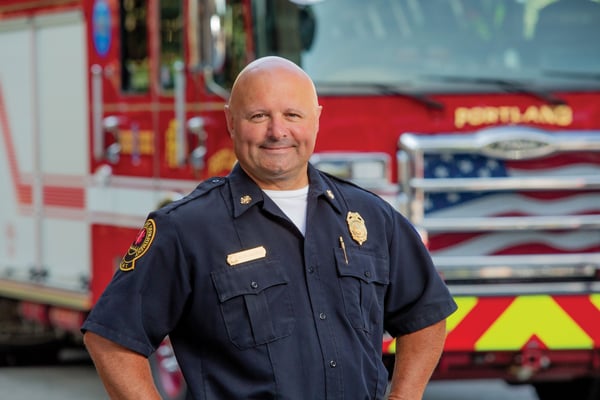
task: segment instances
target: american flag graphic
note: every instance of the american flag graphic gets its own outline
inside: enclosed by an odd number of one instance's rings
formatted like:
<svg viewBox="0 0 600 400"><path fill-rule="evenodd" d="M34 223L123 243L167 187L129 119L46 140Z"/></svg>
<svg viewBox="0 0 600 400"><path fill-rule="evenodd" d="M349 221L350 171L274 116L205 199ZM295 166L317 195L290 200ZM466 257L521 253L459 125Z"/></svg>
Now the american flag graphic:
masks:
<svg viewBox="0 0 600 400"><path fill-rule="evenodd" d="M425 218L515 217L540 216L567 218L573 216L600 215L600 191L586 190L572 191L505 191L425 193L424 202ZM499 255L518 254L559 254L600 252L600 231L596 229L578 230L543 230L442 233L429 234L430 249L435 256ZM600 153L583 153L561 154L538 159L513 161L493 158L477 154L426 154L424 162L424 177L430 179L457 178L548 177L600 177Z"/></svg>

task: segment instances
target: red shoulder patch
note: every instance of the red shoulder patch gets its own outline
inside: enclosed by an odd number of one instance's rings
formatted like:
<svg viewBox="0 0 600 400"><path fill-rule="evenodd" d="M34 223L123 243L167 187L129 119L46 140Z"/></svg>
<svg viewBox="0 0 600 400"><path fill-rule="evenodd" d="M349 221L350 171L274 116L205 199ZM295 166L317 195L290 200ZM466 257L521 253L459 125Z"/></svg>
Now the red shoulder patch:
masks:
<svg viewBox="0 0 600 400"><path fill-rule="evenodd" d="M152 219L148 219L145 223L143 227L139 232L136 238L121 261L119 267L121 271L132 271L135 267L135 261L144 255L152 243L156 233L156 227L155 223Z"/></svg>

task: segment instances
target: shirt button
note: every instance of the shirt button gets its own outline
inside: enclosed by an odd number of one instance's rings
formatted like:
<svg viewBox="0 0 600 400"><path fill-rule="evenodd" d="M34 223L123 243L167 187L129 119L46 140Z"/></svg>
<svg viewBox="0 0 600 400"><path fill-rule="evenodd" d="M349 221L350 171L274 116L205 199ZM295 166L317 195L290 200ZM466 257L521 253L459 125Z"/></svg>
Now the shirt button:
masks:
<svg viewBox="0 0 600 400"><path fill-rule="evenodd" d="M258 283L254 281L252 282L251 282L250 286L252 287L250 288L257 289L259 287Z"/></svg>
<svg viewBox="0 0 600 400"><path fill-rule="evenodd" d="M326 314L323 312L322 311L319 315L319 317L321 320L325 320L326 318Z"/></svg>
<svg viewBox="0 0 600 400"><path fill-rule="evenodd" d="M369 271L365 271L364 275L368 278L371 277L371 272Z"/></svg>
<svg viewBox="0 0 600 400"><path fill-rule="evenodd" d="M314 273L315 268L313 266L309 266L308 268L308 272L312 274L313 273Z"/></svg>
<svg viewBox="0 0 600 400"><path fill-rule="evenodd" d="M335 368L337 365L336 361L335 360L331 360L329 363L329 365L331 368Z"/></svg>

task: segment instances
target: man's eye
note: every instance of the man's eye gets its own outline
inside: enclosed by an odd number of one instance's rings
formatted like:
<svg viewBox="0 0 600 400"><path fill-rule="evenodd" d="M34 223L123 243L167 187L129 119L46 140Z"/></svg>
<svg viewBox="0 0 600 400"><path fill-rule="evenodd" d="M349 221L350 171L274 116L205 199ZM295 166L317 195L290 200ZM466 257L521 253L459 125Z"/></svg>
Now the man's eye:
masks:
<svg viewBox="0 0 600 400"><path fill-rule="evenodd" d="M250 119L253 120L261 120L265 118L266 118L267 115L264 113L259 113L251 115Z"/></svg>

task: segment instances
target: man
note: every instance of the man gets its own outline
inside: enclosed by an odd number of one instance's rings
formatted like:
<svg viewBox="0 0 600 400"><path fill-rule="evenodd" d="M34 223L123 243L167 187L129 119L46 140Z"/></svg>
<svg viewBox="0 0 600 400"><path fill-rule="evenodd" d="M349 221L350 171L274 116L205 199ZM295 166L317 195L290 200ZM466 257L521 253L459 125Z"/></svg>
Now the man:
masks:
<svg viewBox="0 0 600 400"><path fill-rule="evenodd" d="M121 267L83 325L85 343L110 396L119 399L158 399L146 359L168 333L188 385L189 395L196 399L383 399L389 378L380 357L384 329L397 337L397 364L393 374L390 399L419 400L441 353L445 336L445 318L457 308L414 230L389 204L365 190L317 171L308 162L315 145L321 110L312 80L296 65L280 57L267 57L252 62L236 78L225 113L238 162L228 177L209 179L188 196L150 214L147 222L121 263Z"/></svg>

